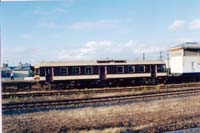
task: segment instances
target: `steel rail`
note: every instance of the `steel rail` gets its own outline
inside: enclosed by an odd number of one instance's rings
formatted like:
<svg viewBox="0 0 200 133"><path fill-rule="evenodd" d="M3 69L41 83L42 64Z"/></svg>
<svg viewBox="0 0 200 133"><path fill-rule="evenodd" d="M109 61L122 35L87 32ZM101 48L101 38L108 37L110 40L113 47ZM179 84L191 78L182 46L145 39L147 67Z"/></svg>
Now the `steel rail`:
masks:
<svg viewBox="0 0 200 133"><path fill-rule="evenodd" d="M166 97L178 96L196 94L194 95L200 94L200 88L191 88L193 89L188 89L172 91L158 92L153 92L146 94L134 94L124 95L110 96L102 97L88 98L76 99L58 100L44 101L30 102L14 103L10 103L2 104L2 109L3 111L8 110L17 110L30 109L37 108L35 109L45 108L49 108L53 107L55 108L64 106L67 107L74 107L82 105L82 106L87 105L94 105L102 103L104 104L109 103L116 102L129 101L134 102L147 100L154 99L160 99Z"/></svg>
<svg viewBox="0 0 200 133"><path fill-rule="evenodd" d="M19 97L31 97L48 96L62 95L85 94L102 93L120 92L130 91L145 90L145 89L150 90L156 89L158 86L160 90L164 89L173 88L171 89L176 88L185 87L189 86L194 87L199 87L200 85L200 84L189 84L187 85L179 84L177 85L173 85L155 86L147 86L129 87L111 88L102 89L97 89L79 90L67 90L51 91L35 92L31 92L7 93L2 93L2 98Z"/></svg>

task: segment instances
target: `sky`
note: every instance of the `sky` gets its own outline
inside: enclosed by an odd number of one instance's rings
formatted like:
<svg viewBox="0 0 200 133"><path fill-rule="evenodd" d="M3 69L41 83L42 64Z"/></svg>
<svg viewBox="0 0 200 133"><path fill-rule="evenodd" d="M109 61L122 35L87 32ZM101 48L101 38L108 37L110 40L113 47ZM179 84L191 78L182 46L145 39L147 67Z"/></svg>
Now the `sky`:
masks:
<svg viewBox="0 0 200 133"><path fill-rule="evenodd" d="M22 0L3 0L0 4L1 39L1 63L7 62L10 65L16 65L20 63L18 62L36 64L42 61L58 61L87 60L114 59L141 60L144 52L146 59L158 59L161 50L164 57L167 49L185 42L190 41L200 42L200 0L59 0L55 1L51 0L36 1L30 0L26 1Z"/></svg>

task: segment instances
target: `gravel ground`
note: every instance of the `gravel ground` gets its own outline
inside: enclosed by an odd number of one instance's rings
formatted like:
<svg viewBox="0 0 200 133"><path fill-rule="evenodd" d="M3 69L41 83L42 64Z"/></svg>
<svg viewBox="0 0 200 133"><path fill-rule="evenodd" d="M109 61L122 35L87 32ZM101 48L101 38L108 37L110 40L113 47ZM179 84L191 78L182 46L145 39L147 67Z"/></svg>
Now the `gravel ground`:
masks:
<svg viewBox="0 0 200 133"><path fill-rule="evenodd" d="M200 96L193 96L189 97L185 97L154 101L120 105L101 107L93 107L79 109L63 110L54 110L46 112L37 112L33 113L8 115L3 114L3 132L61 132L121 132L136 131L159 132L168 131L178 129L193 127L200 127Z"/></svg>

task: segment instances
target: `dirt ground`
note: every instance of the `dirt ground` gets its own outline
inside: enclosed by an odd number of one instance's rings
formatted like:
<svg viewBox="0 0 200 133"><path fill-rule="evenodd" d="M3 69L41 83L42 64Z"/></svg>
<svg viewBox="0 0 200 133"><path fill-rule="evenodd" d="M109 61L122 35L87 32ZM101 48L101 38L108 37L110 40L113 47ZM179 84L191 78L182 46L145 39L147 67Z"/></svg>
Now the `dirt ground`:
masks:
<svg viewBox="0 0 200 133"><path fill-rule="evenodd" d="M3 114L3 132L42 132L40 133L49 132L108 132L120 132L135 131L160 132L191 127L200 127L200 96L193 96L189 97L160 100L148 102L144 102L129 104L109 106L97 107L91 107L78 109L64 110L55 110L43 112L37 112L33 113L8 115Z"/></svg>

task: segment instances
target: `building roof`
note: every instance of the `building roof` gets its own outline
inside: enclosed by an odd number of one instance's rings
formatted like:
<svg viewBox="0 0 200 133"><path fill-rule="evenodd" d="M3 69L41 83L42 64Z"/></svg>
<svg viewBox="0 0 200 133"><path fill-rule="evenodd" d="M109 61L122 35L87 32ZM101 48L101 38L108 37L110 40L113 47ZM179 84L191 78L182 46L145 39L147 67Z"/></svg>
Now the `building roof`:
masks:
<svg viewBox="0 0 200 133"><path fill-rule="evenodd" d="M9 67L1 67L1 71L10 71L13 70Z"/></svg>
<svg viewBox="0 0 200 133"><path fill-rule="evenodd" d="M13 69L9 66L8 65L7 63L3 63L3 66L1 68L2 73L3 71L5 72L9 72Z"/></svg>
<svg viewBox="0 0 200 133"><path fill-rule="evenodd" d="M16 71L24 71L32 69L31 68L31 64L25 63L26 64L21 64L14 68L13 70Z"/></svg>
<svg viewBox="0 0 200 133"><path fill-rule="evenodd" d="M178 45L169 49L169 51L171 51L181 49L200 49L200 43L196 42L185 42L185 43Z"/></svg>
<svg viewBox="0 0 200 133"><path fill-rule="evenodd" d="M101 66L106 65L127 65L131 64L129 65L138 64L164 64L164 62L159 60L148 60L142 61L144 60L140 61L121 61L123 60L117 61L109 61L105 60L105 62L101 60L100 62L98 61L54 61L42 62L35 66L35 68L51 66L86 66L103 65Z"/></svg>

